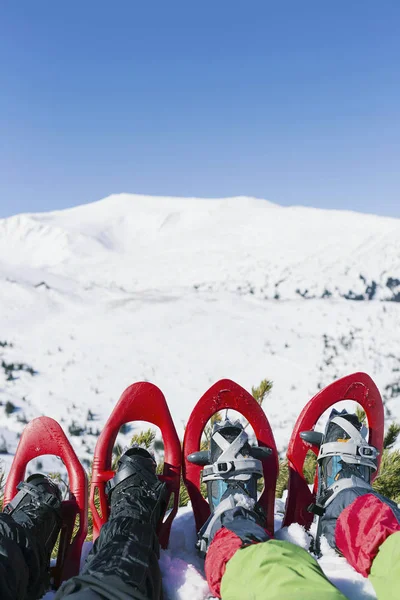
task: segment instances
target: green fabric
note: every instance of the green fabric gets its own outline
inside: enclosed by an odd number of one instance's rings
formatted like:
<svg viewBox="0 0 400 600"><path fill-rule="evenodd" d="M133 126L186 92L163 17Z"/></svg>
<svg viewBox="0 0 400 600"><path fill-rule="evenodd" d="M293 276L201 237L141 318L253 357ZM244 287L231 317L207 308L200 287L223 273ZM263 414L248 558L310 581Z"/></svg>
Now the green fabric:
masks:
<svg viewBox="0 0 400 600"><path fill-rule="evenodd" d="M254 545L238 550L228 563L221 584L221 594L222 600L267 600L346 600L342 593L330 583L323 573L316 560L303 549L293 544L283 541L272 540L267 542Z"/></svg>
<svg viewBox="0 0 400 600"><path fill-rule="evenodd" d="M373 561L369 577L377 595L378 600L398 600L400 597L400 532L396 532L388 537L380 547L377 555Z"/></svg>

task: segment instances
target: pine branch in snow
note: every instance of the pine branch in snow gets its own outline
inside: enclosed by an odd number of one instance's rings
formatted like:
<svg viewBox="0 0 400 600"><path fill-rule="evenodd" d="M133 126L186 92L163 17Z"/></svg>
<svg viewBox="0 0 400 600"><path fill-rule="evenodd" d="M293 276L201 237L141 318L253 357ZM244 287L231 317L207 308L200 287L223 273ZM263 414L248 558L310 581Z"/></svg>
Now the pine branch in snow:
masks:
<svg viewBox="0 0 400 600"><path fill-rule="evenodd" d="M314 482L317 466L317 458L313 451L309 450L307 453L304 465L303 470L304 475L308 484L313 484Z"/></svg>
<svg viewBox="0 0 400 600"><path fill-rule="evenodd" d="M400 501L400 450L391 451L386 448L383 453L379 474L374 481L373 485L373 489L399 504Z"/></svg>
<svg viewBox="0 0 400 600"><path fill-rule="evenodd" d="M358 419L362 424L365 424L367 419L366 418L366 414L364 410L360 407L358 405L355 412Z"/></svg>
<svg viewBox="0 0 400 600"><path fill-rule="evenodd" d="M190 500L190 498L186 487L183 481L183 479L182 478L180 482L179 497L179 507L186 506Z"/></svg>
<svg viewBox="0 0 400 600"><path fill-rule="evenodd" d="M149 429L141 432L132 436L130 446L137 445L144 448L148 450L154 442L156 436L156 432L150 428Z"/></svg>
<svg viewBox="0 0 400 600"><path fill-rule="evenodd" d="M284 492L288 487L289 468L287 459L285 459L280 461L279 466L279 472L277 480L276 491L276 497L281 498Z"/></svg>
<svg viewBox="0 0 400 600"><path fill-rule="evenodd" d="M273 384L272 380L264 379L260 383L257 387L252 387L251 392L253 397L257 402L261 406L264 400L269 394L272 390Z"/></svg>
<svg viewBox="0 0 400 600"><path fill-rule="evenodd" d="M388 430L384 438L384 442L383 445L384 449L391 449L397 440L398 436L400 432L400 424L393 422L390 425Z"/></svg>

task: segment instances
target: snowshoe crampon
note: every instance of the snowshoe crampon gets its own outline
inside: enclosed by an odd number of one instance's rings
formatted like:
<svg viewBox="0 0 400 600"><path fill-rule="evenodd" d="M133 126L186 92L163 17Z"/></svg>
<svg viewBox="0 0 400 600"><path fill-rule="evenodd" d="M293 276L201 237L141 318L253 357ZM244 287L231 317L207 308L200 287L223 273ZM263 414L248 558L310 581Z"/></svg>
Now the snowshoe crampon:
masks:
<svg viewBox="0 0 400 600"><path fill-rule="evenodd" d="M54 419L43 416L32 420L25 428L21 436L5 487L4 506L10 503L18 492L17 485L24 480L27 464L33 459L45 455L54 455L61 458L67 469L69 481L69 499L63 501L61 510L62 522L61 534L56 564L50 571L56 588L65 580L79 573L82 545L87 535L88 523L87 515L88 511L88 489L87 476L72 447L59 424Z"/></svg>
<svg viewBox="0 0 400 600"><path fill-rule="evenodd" d="M115 472L111 470L112 462L112 452L118 432L122 425L134 421L145 421L153 424L160 428L163 437L165 454L163 472L159 479L167 483L169 494L167 501L173 496L173 506L167 518L160 525L158 535L160 543L163 548L167 548L172 521L178 509L181 466L181 446L164 396L159 388L149 382L138 382L127 388L123 393L106 423L95 447L89 505L93 515L93 540L98 537L101 527L108 519L109 513L109 505L105 487L108 480L115 476Z"/></svg>
<svg viewBox="0 0 400 600"><path fill-rule="evenodd" d="M210 418L216 413L225 409L232 409L242 414L253 428L258 444L254 451L254 457L261 461L264 480L264 491L256 504L265 512L267 529L272 535L274 530L274 507L276 482L278 471L278 457L274 437L266 415L254 398L244 389L233 381L225 379L214 384L200 399L192 412L185 430L183 449L184 460L183 467L183 478L192 503L196 524L198 532L210 516L210 505L203 497L200 490L200 477L202 469L207 463L208 451L200 451L201 440L202 434Z"/></svg>
<svg viewBox="0 0 400 600"><path fill-rule="evenodd" d="M383 405L380 393L372 379L366 373L355 373L342 378L332 383L315 395L305 406L296 423L288 446L287 455L289 470L289 476L288 495L283 526L287 526L295 522L308 528L311 524L313 519L313 514L307 510L310 505L314 504L318 485L317 477L315 478L313 491L311 491L303 473L304 464L309 449L318 455L323 434L313 431L316 424L324 412L339 401L348 400L357 402L365 411L368 423L368 443L376 448L379 453L377 460L377 470L372 477L371 482L378 472L383 449L384 427L384 416Z"/></svg>

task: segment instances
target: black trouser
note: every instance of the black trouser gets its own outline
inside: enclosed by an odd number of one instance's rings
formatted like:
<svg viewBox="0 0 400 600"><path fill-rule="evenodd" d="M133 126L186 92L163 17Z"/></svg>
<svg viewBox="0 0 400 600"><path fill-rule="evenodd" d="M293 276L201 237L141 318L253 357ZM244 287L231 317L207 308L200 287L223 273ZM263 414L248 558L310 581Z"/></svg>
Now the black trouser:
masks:
<svg viewBox="0 0 400 600"><path fill-rule="evenodd" d="M58 592L55 599L76 600L158 600L162 599L161 575L158 563L159 553L159 543L156 535L151 525L125 516L110 519L102 528L99 537L96 541L88 557L85 565L80 575L64 583Z"/></svg>
<svg viewBox="0 0 400 600"><path fill-rule="evenodd" d="M73 578L64 583L57 593L55 599L78 600L162 600L161 574L158 563L159 545L157 537L151 525L129 517L118 517L111 520L102 527L100 534L88 556L86 563L80 575ZM42 596L46 583L46 569L47 565L43 564L44 552L38 545L37 540L20 525L14 522L10 515L0 514L0 600L33 600Z"/></svg>
<svg viewBox="0 0 400 600"><path fill-rule="evenodd" d="M15 522L10 515L2 513L0 517L0 596L2 600L32 600L42 596L48 585L47 570L47 557L45 551L34 532Z"/></svg>

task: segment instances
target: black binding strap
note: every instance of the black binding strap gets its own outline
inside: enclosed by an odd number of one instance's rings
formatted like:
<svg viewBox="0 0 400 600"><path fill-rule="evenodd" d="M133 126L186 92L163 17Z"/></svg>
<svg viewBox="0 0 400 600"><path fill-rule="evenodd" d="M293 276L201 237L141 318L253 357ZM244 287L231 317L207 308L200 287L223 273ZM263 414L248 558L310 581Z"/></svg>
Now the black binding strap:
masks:
<svg viewBox="0 0 400 600"><path fill-rule="evenodd" d="M318 504L312 503L307 507L307 511L318 516L323 516L325 512L325 508L321 506Z"/></svg>
<svg viewBox="0 0 400 600"><path fill-rule="evenodd" d="M26 495L31 495L37 503L42 503L46 504L51 507L59 506L60 500L53 494L44 492L43 490L39 490L36 486L26 482L20 482L17 487L19 491L15 496L10 503L7 504L3 511L4 513L9 514L13 512L20 504Z"/></svg>
<svg viewBox="0 0 400 600"><path fill-rule="evenodd" d="M112 490L120 483L132 475L138 474L144 481L150 485L154 485L154 474L149 472L147 468L143 466L143 456L139 455L135 456L128 456L125 454L119 459L119 464L123 467L118 470L113 478L106 482L105 489L106 494L109 495Z"/></svg>

